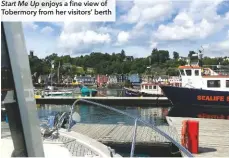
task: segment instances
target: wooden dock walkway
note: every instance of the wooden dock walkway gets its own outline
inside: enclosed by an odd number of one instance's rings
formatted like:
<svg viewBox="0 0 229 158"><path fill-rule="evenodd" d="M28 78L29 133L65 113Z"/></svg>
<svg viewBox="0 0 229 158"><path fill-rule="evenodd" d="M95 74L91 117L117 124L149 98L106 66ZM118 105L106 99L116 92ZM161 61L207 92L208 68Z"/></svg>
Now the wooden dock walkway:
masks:
<svg viewBox="0 0 229 158"><path fill-rule="evenodd" d="M108 145L114 144L131 145L133 136L134 128L134 126L127 125L121 124L82 124L80 123L75 125L72 129L73 131L84 134L88 136L105 144L110 144ZM146 126L137 126L136 139L136 145L145 146L156 146L172 144L168 140L159 134L157 133L152 129ZM158 128L165 132L175 139L178 140L178 139L174 133L176 130L175 128L168 126L158 126Z"/></svg>
<svg viewBox="0 0 229 158"><path fill-rule="evenodd" d="M99 103L108 105L123 106L135 106L133 105L140 106L158 106L163 107L161 106L167 107L171 106L171 102L166 98L168 97L81 97L77 96L79 97L50 97L40 98L36 98L36 104L52 104L61 105L73 104L74 101L78 99L83 99ZM83 102L81 103L85 104L87 103Z"/></svg>
<svg viewBox="0 0 229 158"><path fill-rule="evenodd" d="M167 117L168 122L171 127L175 127L178 135L179 139L181 139L181 135L182 123L183 120L195 120L199 121L199 154L195 154L194 156L199 157L228 157L229 155L229 120L215 119L207 119L193 118L173 117Z"/></svg>

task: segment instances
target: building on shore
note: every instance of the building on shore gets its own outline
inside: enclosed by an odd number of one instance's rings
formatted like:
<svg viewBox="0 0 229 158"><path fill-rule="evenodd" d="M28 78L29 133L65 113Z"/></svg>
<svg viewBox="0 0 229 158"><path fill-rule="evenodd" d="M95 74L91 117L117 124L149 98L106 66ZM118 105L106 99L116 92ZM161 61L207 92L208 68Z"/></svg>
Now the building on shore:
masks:
<svg viewBox="0 0 229 158"><path fill-rule="evenodd" d="M75 81L81 83L85 84L94 85L95 83L95 77L89 76L75 76L74 80L77 80Z"/></svg>
<svg viewBox="0 0 229 158"><path fill-rule="evenodd" d="M141 82L141 78L139 74L132 74L128 76L128 79L133 86L139 86Z"/></svg>
<svg viewBox="0 0 229 158"><path fill-rule="evenodd" d="M127 81L128 79L128 75L124 74L118 74L117 76L116 74L117 80L118 83L123 83Z"/></svg>
<svg viewBox="0 0 229 158"><path fill-rule="evenodd" d="M109 77L108 75L108 80L107 84L117 84L118 83L117 76L115 75L110 75Z"/></svg>
<svg viewBox="0 0 229 158"><path fill-rule="evenodd" d="M97 75L96 79L97 85L97 86L101 86L107 84L108 80L108 76L106 75Z"/></svg>

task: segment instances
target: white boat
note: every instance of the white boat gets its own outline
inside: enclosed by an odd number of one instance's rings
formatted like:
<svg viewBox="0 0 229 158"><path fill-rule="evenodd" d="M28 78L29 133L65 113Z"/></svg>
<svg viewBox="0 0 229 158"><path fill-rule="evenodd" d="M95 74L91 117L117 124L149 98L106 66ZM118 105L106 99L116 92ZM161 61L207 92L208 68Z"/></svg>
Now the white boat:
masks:
<svg viewBox="0 0 229 158"><path fill-rule="evenodd" d="M179 70L182 81L182 87L162 86L161 87L164 93L168 99L172 102L173 106L169 113L170 116L181 117L195 117L204 118L225 119L229 119L229 72L225 69L229 67L220 65L214 65L218 67L214 70L208 67L202 65L202 54L198 52L198 63L195 65L191 65L179 66ZM222 67L226 67L223 71Z"/></svg>
<svg viewBox="0 0 229 158"><path fill-rule="evenodd" d="M159 96L157 95L161 96L164 95L162 89L161 90L160 85L167 85L179 87L181 86L181 78L180 78L176 76L171 76L173 77L169 77L167 80L160 82L161 81L157 82L159 81L153 82L145 82L141 83L141 87L140 92L144 95L154 95Z"/></svg>
<svg viewBox="0 0 229 158"><path fill-rule="evenodd" d="M163 95L161 88L160 88L158 83L150 82L143 82L145 83L141 83L141 87L140 92L145 95Z"/></svg>
<svg viewBox="0 0 229 158"><path fill-rule="evenodd" d="M44 153L45 157L68 157L66 158L75 157L121 157L119 154L115 153L115 151L109 147L101 143L96 140L89 137L80 133L73 131L68 131L67 129L61 128L56 130L55 129L56 128L48 128L48 126L41 128L43 143ZM12 138L8 123L2 122L1 125L1 147L2 151L1 153L1 157L10 157L15 154L14 151L14 147ZM59 120L62 125L61 118L60 118ZM53 133L51 130L55 130ZM58 122L57 125L58 127Z"/></svg>
<svg viewBox="0 0 229 158"><path fill-rule="evenodd" d="M187 65L185 66L180 66L179 69L182 80L182 87L195 88L207 90L220 91L229 91L229 72L221 71L222 72L217 72L213 70L210 68L205 68L198 66Z"/></svg>
<svg viewBox="0 0 229 158"><path fill-rule="evenodd" d="M75 93L80 93L80 88L70 89L59 89L56 87L52 86L48 86L45 90L42 95L45 96L52 96L50 97L55 96L53 97L58 96L72 96L74 92Z"/></svg>

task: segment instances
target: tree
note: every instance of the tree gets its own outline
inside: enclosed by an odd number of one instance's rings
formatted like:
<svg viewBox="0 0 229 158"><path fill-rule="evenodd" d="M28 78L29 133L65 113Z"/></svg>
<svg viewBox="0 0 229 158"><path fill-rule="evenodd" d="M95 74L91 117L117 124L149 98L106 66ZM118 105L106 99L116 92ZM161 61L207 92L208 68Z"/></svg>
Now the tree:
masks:
<svg viewBox="0 0 229 158"><path fill-rule="evenodd" d="M121 59L124 60L126 56L125 53L125 51L123 50L121 50Z"/></svg>
<svg viewBox="0 0 229 158"><path fill-rule="evenodd" d="M163 75L166 74L173 75L176 73L174 69L181 65L185 65L187 61L181 60L177 60L179 56L179 53L173 51L173 57L174 58L170 59L168 50L159 50L155 48L152 52L150 56L143 58L135 58L131 61L127 60L128 61L122 60L126 57L124 49L119 53L112 53L112 54L97 52L92 52L91 54L77 57L72 57L68 55L63 56L59 56L54 53L48 56L43 59L39 59L37 56L29 57L31 72L33 75L36 71L38 76L48 74L50 73L51 65L50 63L53 59L55 62L55 67L53 72L56 72L59 65L63 65L59 68L60 75L68 75L73 76L71 75L98 74L108 74L108 75L116 73L119 74L123 73L124 74L128 74L135 73L142 74L147 72L147 67L151 66L150 71L151 74ZM215 58L203 57L203 65L215 65L219 64L225 65L229 65L228 57ZM194 51L190 51L187 55L191 58L191 55L195 53ZM94 71L87 71L92 70Z"/></svg>
<svg viewBox="0 0 229 158"><path fill-rule="evenodd" d="M163 63L165 63L168 59L169 61L169 52L166 50L159 50L158 54L159 53L160 62Z"/></svg>
<svg viewBox="0 0 229 158"><path fill-rule="evenodd" d="M158 48L154 48L152 51L151 56L151 63L154 64L152 63L157 63L159 65L160 62L159 53L157 49Z"/></svg>
<svg viewBox="0 0 229 158"><path fill-rule="evenodd" d="M175 51L173 53L173 59L177 60L179 57L179 53Z"/></svg>
<svg viewBox="0 0 229 158"><path fill-rule="evenodd" d="M160 63L165 63L168 59L169 61L169 52L166 50L157 50L156 48L154 49L153 50L151 54L151 63L157 63L157 65L160 65Z"/></svg>
<svg viewBox="0 0 229 158"><path fill-rule="evenodd" d="M167 68L166 75L173 76L178 76L179 75L179 71L177 69L173 68L169 68L168 70Z"/></svg>
<svg viewBox="0 0 229 158"><path fill-rule="evenodd" d="M191 58L193 54L197 54L196 53L195 51L189 51L188 57Z"/></svg>

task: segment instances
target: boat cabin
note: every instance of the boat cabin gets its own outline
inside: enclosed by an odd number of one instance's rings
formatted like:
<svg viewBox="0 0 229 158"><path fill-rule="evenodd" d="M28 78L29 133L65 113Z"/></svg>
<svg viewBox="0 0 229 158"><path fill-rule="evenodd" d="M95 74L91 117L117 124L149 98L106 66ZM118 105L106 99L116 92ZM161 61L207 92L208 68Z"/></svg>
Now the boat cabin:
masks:
<svg viewBox="0 0 229 158"><path fill-rule="evenodd" d="M142 83L141 86L141 90L139 90L143 93L145 93L155 95L163 95L162 91L159 85L160 84L154 83Z"/></svg>
<svg viewBox="0 0 229 158"><path fill-rule="evenodd" d="M225 91L229 91L229 73L223 72L216 72L209 68L204 68L197 66L180 66L179 69L180 75L182 79L182 87L199 88L210 90L216 90Z"/></svg>

